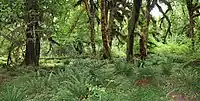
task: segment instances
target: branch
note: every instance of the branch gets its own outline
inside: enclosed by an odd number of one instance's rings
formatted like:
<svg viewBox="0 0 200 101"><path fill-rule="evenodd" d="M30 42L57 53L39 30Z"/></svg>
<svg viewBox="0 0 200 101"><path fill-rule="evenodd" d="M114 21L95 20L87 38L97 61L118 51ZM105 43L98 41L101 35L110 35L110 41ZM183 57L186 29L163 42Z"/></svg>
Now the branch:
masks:
<svg viewBox="0 0 200 101"><path fill-rule="evenodd" d="M170 2L169 2L165 0L158 0L162 3L163 3L168 6L168 8L166 12L166 13L170 10L172 10L172 6L171 6Z"/></svg>
<svg viewBox="0 0 200 101"><path fill-rule="evenodd" d="M70 28L67 34L69 37L70 35L76 27L77 24L80 18L80 17L82 14L84 10L85 9L81 10L81 11L78 16L74 22L74 23Z"/></svg>
<svg viewBox="0 0 200 101"><path fill-rule="evenodd" d="M200 13L196 14L191 17L194 18L200 16Z"/></svg>
<svg viewBox="0 0 200 101"><path fill-rule="evenodd" d="M120 39L117 34L116 37L118 40L120 44L124 44Z"/></svg>
<svg viewBox="0 0 200 101"><path fill-rule="evenodd" d="M196 5L194 5L193 11L198 11L200 8L200 6Z"/></svg>
<svg viewBox="0 0 200 101"><path fill-rule="evenodd" d="M75 7L80 6L83 2L83 0L81 0L77 1L77 3L73 6Z"/></svg>
<svg viewBox="0 0 200 101"><path fill-rule="evenodd" d="M166 10L165 15L169 12L167 11L173 10L171 5L168 1L164 0L160 0L159 2L164 3L166 6L167 4L168 9ZM160 20L161 21L160 26L160 27L162 30L161 25L162 27L161 23L162 24L165 17L164 15ZM157 3L156 4L157 6Z"/></svg>
<svg viewBox="0 0 200 101"><path fill-rule="evenodd" d="M150 11L153 10L154 6L157 4L157 0L153 0L151 4L150 5L150 9L149 7Z"/></svg>
<svg viewBox="0 0 200 101"><path fill-rule="evenodd" d="M187 24L183 27L182 32L182 33L186 31L187 29L188 27L189 29L189 24Z"/></svg>
<svg viewBox="0 0 200 101"><path fill-rule="evenodd" d="M171 30L171 23L168 16L165 14L161 7L161 6L156 3L156 5L161 13L162 13L164 18L166 18L166 19L168 23L168 28L165 36L164 37L164 43L166 43L166 39L168 35L168 32L171 36L172 35Z"/></svg>

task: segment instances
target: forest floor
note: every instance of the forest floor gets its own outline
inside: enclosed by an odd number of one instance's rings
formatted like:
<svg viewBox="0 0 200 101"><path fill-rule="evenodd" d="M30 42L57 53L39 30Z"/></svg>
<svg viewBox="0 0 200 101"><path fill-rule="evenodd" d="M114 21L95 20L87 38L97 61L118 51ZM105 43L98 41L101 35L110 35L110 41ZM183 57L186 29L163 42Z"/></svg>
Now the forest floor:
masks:
<svg viewBox="0 0 200 101"><path fill-rule="evenodd" d="M18 67L16 66L8 68L0 68L0 89L1 101L200 101L200 63L198 59L186 56L174 55L165 56L159 55L151 55L151 58L144 61L136 61L134 65L132 64L126 63L124 59L118 58L111 60L106 60L90 59L88 58L84 59L80 58L72 59L53 59L48 60L42 59L41 62L41 66L36 68L30 67Z"/></svg>

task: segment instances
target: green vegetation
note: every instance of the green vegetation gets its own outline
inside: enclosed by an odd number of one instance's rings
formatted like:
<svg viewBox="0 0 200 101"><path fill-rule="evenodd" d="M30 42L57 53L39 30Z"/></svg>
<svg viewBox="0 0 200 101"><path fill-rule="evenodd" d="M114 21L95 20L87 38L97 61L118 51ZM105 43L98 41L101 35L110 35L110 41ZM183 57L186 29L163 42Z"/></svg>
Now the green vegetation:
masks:
<svg viewBox="0 0 200 101"><path fill-rule="evenodd" d="M67 60L61 60L61 64L68 60L68 64L57 65L60 63L55 63L52 69L45 64L37 69L37 73L33 70L28 70L23 67L16 67L14 71L10 71L9 74L16 74L12 79L8 79L8 81L3 83L1 86L2 91L1 92L2 100L9 101L29 101L75 101L79 100L92 101L146 101L150 100L157 101L166 101L172 97L167 97L167 95L170 91L175 90L179 93L183 94L187 97L193 97L198 98L199 96L200 83L199 74L200 74L199 70L200 66L197 66L191 63L185 63L185 61L192 60L192 56L190 58L178 55L170 56L165 56L153 55L150 59L143 62L139 61L133 65L125 62L120 59L113 59L112 61L108 60L86 59L79 58ZM145 81L144 79L149 80L151 81ZM141 63L143 65L141 68ZM187 67L183 67L187 65ZM196 56L197 54L193 55Z"/></svg>
<svg viewBox="0 0 200 101"><path fill-rule="evenodd" d="M0 101L200 101L200 44L200 4L199 0L104 0L0 0L0 95Z"/></svg>

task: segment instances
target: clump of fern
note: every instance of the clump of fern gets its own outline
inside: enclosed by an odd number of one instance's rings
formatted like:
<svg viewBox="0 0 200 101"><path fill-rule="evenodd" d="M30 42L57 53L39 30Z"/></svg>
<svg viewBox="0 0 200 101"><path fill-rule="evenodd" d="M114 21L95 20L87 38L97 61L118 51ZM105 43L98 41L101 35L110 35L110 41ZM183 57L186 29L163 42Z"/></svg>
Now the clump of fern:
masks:
<svg viewBox="0 0 200 101"><path fill-rule="evenodd" d="M57 91L58 91L57 94L58 99L61 100L72 101L76 101L87 97L88 93L87 83L88 85L89 83L91 78L87 71L81 70L83 69L73 68L68 68L68 70L64 72L68 74L68 75L64 81L62 81Z"/></svg>
<svg viewBox="0 0 200 101"><path fill-rule="evenodd" d="M138 78L152 78L156 75L153 73L155 73L153 69L149 67L146 67L142 68L138 68L137 73Z"/></svg>
<svg viewBox="0 0 200 101"><path fill-rule="evenodd" d="M0 99L2 101L24 101L25 95L21 89L14 87L16 86L11 85L7 85L3 87L0 95L1 96Z"/></svg>
<svg viewBox="0 0 200 101"><path fill-rule="evenodd" d="M106 87L101 87L92 85L88 85L89 90L90 92L87 99L85 100L88 101L129 101L131 100L131 96L130 98L129 93L125 92L115 91L104 88Z"/></svg>
<svg viewBox="0 0 200 101"><path fill-rule="evenodd" d="M133 73L134 69L134 65L130 64L125 62L126 63L122 62L117 62L115 65L115 73L118 74L124 75L127 76L131 76Z"/></svg>
<svg viewBox="0 0 200 101"><path fill-rule="evenodd" d="M45 75L47 76L41 76L39 72L37 74L27 80L23 85L25 90L27 90L27 93L32 94L36 93L40 93L44 91L46 89L50 88L54 88L56 85L53 84L57 83L55 81L57 80L53 79L55 80L51 79L53 78L53 74L52 72L48 74ZM53 85L54 87L52 87Z"/></svg>
<svg viewBox="0 0 200 101"><path fill-rule="evenodd" d="M200 75L198 71L195 70L197 69L189 68L187 69L180 69L180 70L177 76L179 80L181 80L182 83L183 81L183 85L186 86L191 90L196 91L198 89L200 89ZM198 84L199 82L199 86Z"/></svg>

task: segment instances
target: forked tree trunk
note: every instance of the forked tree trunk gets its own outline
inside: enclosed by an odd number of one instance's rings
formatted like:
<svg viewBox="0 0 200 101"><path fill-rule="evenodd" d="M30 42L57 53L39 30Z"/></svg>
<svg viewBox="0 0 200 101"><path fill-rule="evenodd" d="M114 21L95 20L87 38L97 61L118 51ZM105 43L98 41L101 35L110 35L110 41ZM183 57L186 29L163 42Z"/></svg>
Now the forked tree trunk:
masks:
<svg viewBox="0 0 200 101"><path fill-rule="evenodd" d="M110 47L108 42L108 38L107 27L106 29L107 25L107 12L108 10L106 8L106 0L101 0L101 27L102 37L104 49L104 58L106 59L110 59L111 58Z"/></svg>
<svg viewBox="0 0 200 101"><path fill-rule="evenodd" d="M130 19L128 23L128 35L127 50L127 54L126 52L127 56L127 60L128 62L132 62L133 60L133 52L134 38L134 31L136 27L136 23L137 23L139 17L140 9L142 1L143 0L134 0L134 6L133 4L132 14Z"/></svg>

